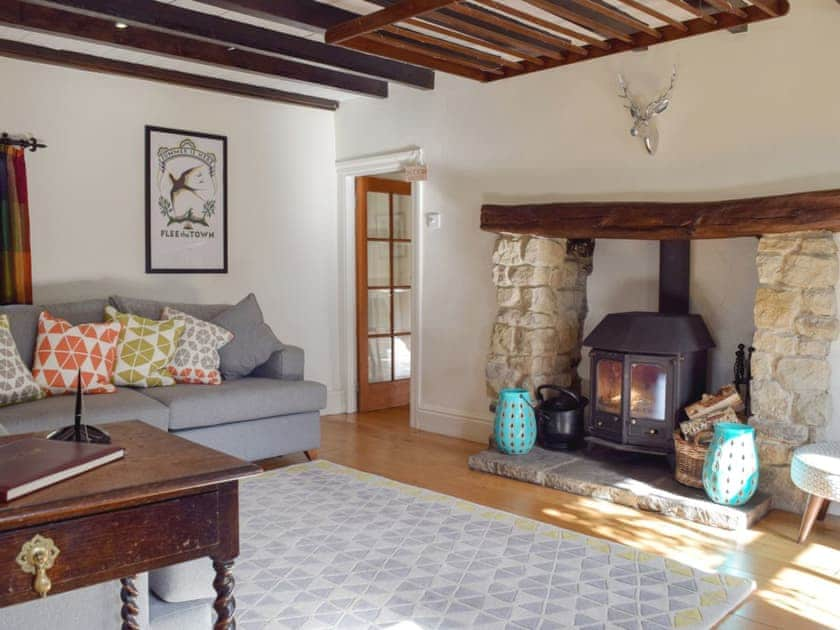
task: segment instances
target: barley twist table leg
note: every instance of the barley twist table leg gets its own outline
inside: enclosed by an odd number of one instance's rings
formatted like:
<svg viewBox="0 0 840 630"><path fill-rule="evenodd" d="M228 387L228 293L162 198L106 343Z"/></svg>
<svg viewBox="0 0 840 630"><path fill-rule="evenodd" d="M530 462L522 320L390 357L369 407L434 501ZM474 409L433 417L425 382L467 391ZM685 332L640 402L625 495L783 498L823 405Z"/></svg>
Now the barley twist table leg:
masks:
<svg viewBox="0 0 840 630"><path fill-rule="evenodd" d="M137 602L138 592L135 582L136 575L120 579L121 587L121 594L122 606L121 610L122 626L122 630L140 630L139 622L137 618L139 614L139 607Z"/></svg>
<svg viewBox="0 0 840 630"><path fill-rule="evenodd" d="M217 616L214 630L235 630L236 624L234 617L236 605L233 593L235 582L232 572L234 560L219 560L213 559L213 565L216 573L213 585L217 595L214 606Z"/></svg>

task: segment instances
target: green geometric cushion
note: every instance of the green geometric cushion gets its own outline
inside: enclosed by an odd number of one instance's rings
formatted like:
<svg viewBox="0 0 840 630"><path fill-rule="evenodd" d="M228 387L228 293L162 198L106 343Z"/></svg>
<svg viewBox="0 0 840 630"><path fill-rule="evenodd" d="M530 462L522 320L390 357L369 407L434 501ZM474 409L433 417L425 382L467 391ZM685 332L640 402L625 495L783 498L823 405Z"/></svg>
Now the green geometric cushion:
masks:
<svg viewBox="0 0 840 630"><path fill-rule="evenodd" d="M114 368L113 379L114 385L144 388L175 385L175 381L168 371L167 366L176 350L178 341L184 330L185 325L183 320L156 321L118 311L110 306L105 307L106 322L118 321L122 327L117 347L117 358Z"/></svg>

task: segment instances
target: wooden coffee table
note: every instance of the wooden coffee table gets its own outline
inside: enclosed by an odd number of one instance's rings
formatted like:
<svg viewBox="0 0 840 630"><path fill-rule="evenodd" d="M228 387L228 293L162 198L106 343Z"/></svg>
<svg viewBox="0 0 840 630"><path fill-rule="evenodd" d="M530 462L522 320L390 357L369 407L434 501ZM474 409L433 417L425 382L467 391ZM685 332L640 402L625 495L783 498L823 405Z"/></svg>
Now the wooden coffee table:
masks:
<svg viewBox="0 0 840 630"><path fill-rule="evenodd" d="M39 578L41 591L48 580L50 595L120 578L123 630L139 629L137 591L134 582L136 574L201 557L211 557L215 571L214 588L217 594L214 606L217 615L216 630L235 628L232 566L239 552L238 501L238 480L261 473L260 467L159 430L137 420L104 425L115 443L127 451L123 459L0 506L0 607L39 598L34 581ZM44 564L43 571L32 565L27 573L17 560L24 555L35 564ZM0 444L43 433L0 438ZM59 551L53 559L49 549L51 542Z"/></svg>

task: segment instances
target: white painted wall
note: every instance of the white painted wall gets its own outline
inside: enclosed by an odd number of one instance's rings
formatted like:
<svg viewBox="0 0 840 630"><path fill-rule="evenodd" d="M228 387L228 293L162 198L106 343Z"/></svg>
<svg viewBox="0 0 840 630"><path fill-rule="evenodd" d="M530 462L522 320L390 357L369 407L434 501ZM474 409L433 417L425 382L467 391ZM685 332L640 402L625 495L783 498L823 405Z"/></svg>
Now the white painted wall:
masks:
<svg viewBox="0 0 840 630"><path fill-rule="evenodd" d="M416 145L423 149L431 171L425 194L425 210L442 212L443 230L425 233L420 424L477 439L486 439L489 419L483 373L495 308L494 292L490 278L490 257L494 236L478 231L480 205L485 202L627 199L700 200L838 187L840 154L840 84L832 78L833 60L840 55L840 7L825 0L798 0L788 17L751 27L747 35L714 34L486 85L438 74L436 90L428 94L394 86L388 101L356 100L344 104L336 117L337 156L344 159ZM721 348L713 357L713 386L729 380L735 344L752 338L752 296L757 282L754 269L755 239L698 242L693 245L692 309L703 314ZM601 240L596 247L587 331L609 311L656 307L657 251L655 243ZM660 119L662 142L659 155L650 159L636 139L629 137L630 119L617 96L616 73L624 71L634 90L651 96L664 86L673 64L679 64L679 78L671 109ZM833 353L835 379L840 379L840 355Z"/></svg>
<svg viewBox="0 0 840 630"><path fill-rule="evenodd" d="M36 302L44 303L120 293L166 300L205 302L234 302L253 290L257 295L268 322L281 340L304 347L307 353L307 377L326 383L330 391L332 408L337 410L341 395L335 355L337 344L337 220L333 113L0 58L0 119L4 130L35 133L49 144L49 149L28 155L33 249L33 282ZM228 136L229 180L229 270L227 275L148 275L144 273L144 128L147 124L220 134Z"/></svg>

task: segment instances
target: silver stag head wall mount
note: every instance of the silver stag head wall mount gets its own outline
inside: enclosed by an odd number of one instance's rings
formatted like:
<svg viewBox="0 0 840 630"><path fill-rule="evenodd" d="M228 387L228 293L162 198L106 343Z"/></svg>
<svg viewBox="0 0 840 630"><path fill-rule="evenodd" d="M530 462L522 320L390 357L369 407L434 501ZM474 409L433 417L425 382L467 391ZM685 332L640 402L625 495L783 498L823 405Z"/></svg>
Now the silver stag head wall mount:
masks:
<svg viewBox="0 0 840 630"><path fill-rule="evenodd" d="M654 118L665 111L670 104L673 90L675 86L678 70L674 67L668 88L646 106L642 106L640 102L630 94L628 85L623 76L619 74L620 97L627 101L626 107L632 116L634 124L630 131L632 136L641 138L648 153L653 156L658 148L659 136L655 123Z"/></svg>

